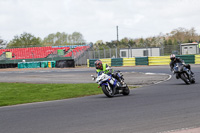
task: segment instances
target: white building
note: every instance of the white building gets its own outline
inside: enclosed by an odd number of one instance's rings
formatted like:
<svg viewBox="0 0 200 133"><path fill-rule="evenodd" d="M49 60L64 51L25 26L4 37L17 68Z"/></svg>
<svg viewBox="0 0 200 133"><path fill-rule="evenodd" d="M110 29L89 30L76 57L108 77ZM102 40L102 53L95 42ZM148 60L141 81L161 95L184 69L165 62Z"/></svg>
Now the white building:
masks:
<svg viewBox="0 0 200 133"><path fill-rule="evenodd" d="M139 57L156 56L160 56L160 48L154 47L156 48L141 48L127 49L120 49L120 57L123 58Z"/></svg>
<svg viewBox="0 0 200 133"><path fill-rule="evenodd" d="M199 54L199 44L197 43L183 43L185 44L181 44L180 47L180 51L181 55L197 54Z"/></svg>

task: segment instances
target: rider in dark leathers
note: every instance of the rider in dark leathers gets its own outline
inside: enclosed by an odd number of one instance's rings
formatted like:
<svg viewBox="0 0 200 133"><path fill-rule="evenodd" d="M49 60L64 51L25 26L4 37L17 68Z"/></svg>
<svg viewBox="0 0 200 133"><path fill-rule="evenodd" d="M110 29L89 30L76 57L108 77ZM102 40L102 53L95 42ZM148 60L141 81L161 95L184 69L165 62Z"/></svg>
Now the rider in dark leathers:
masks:
<svg viewBox="0 0 200 133"><path fill-rule="evenodd" d="M170 65L171 71L173 71L174 65L177 63L181 63L188 69L189 69L192 75L194 74L191 70L191 66L189 64L185 64L185 62L181 59L177 57L175 56L177 55L171 54L170 58L171 60ZM177 76L176 78L178 78Z"/></svg>

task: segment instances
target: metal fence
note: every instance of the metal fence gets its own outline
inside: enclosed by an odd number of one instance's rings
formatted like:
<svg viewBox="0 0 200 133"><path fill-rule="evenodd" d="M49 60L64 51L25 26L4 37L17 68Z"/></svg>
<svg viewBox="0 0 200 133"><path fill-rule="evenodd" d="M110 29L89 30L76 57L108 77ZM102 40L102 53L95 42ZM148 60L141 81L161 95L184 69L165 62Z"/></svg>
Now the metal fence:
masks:
<svg viewBox="0 0 200 133"><path fill-rule="evenodd" d="M87 65L87 59L95 59L112 58L121 58L120 53L120 49L118 48L99 49L94 49L93 46L85 51L77 52L76 55L73 53L71 58L74 59L76 67L77 66ZM160 47L160 56L170 55L171 53L180 54L180 46L178 45L167 45L169 46ZM10 62L11 60L15 63L19 61L14 57L10 60L11 59L7 59L5 54L3 54L0 56L0 60L4 60L6 62ZM46 57L50 59L48 60L55 60L59 57L64 57L57 54L53 53ZM33 55L33 57L34 58L29 58L30 61L34 61L38 59L34 57L37 57L37 55ZM130 58L132 57L132 53L131 56L128 56L128 58ZM129 51L132 48L128 48ZM148 48L152 48L150 47L145 47ZM148 55L146 56L150 56L152 55ZM132 49L134 49L133 47ZM131 54L127 54L129 55Z"/></svg>
<svg viewBox="0 0 200 133"><path fill-rule="evenodd" d="M104 50L95 49L97 50L91 49L85 52L87 53L84 54L87 54L88 59L93 59L108 58L121 58L120 53L120 49L118 48L112 48L108 49L102 49ZM180 47L179 46L175 46L171 45L169 46L161 47L160 50L160 56L169 55L172 53L174 53L179 54L180 50ZM126 48L129 52L131 49L135 49L133 48ZM151 47L145 47L144 49L153 48ZM151 56L150 54L146 56ZM130 55L129 53L128 55Z"/></svg>
<svg viewBox="0 0 200 133"><path fill-rule="evenodd" d="M98 49L93 49L91 46L91 48L84 52L82 55L74 57L73 55L73 59L75 60L75 65L78 66L83 65L87 65L87 59L96 59L113 58L123 58L120 55L120 49L118 48L100 49L102 50ZM180 54L180 46L178 45L167 45L163 47L160 47L160 56L162 56L169 55L173 53L176 54ZM134 53L128 54L128 58L134 57L131 55ZM144 49L153 48L151 47L145 47ZM129 50L128 51L132 49L135 49L133 48L125 48ZM152 55L150 54L148 55L147 56L147 57Z"/></svg>

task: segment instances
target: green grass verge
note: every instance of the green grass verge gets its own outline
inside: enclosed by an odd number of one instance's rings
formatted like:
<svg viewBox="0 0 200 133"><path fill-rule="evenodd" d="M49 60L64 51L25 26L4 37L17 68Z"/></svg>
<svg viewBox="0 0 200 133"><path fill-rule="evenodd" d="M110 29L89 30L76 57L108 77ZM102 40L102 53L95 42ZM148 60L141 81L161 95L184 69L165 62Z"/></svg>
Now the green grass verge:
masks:
<svg viewBox="0 0 200 133"><path fill-rule="evenodd" d="M79 97L87 96L91 95L102 94L102 89L98 88L98 84L94 83L82 84L40 84L20 83L0 83L0 106L4 106L20 104L27 103L40 102L45 101L56 100L72 98Z"/></svg>
<svg viewBox="0 0 200 133"><path fill-rule="evenodd" d="M98 86L99 85L94 83L86 84L38 84L20 83L0 83L0 106L14 105L19 104L26 103L39 102L53 100L66 99L70 98L86 96L91 95L100 94L102 93L101 89L97 88Z"/></svg>

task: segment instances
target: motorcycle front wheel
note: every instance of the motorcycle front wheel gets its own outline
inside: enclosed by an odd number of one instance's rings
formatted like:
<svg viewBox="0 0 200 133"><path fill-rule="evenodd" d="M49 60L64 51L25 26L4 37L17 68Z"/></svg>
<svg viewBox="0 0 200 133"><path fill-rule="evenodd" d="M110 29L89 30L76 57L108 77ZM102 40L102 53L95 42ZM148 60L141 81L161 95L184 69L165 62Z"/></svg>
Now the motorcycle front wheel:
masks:
<svg viewBox="0 0 200 133"><path fill-rule="evenodd" d="M183 81L187 84L188 84L189 86L190 82L188 79L186 74L184 73L183 72L180 76Z"/></svg>
<svg viewBox="0 0 200 133"><path fill-rule="evenodd" d="M102 85L102 90L105 95L110 98L114 96L112 89L109 89L108 86Z"/></svg>
<svg viewBox="0 0 200 133"><path fill-rule="evenodd" d="M129 95L130 91L130 89L128 87L127 85L125 89L124 88L122 94L125 95Z"/></svg>
<svg viewBox="0 0 200 133"><path fill-rule="evenodd" d="M190 80L191 83L195 83L195 78L193 77L191 77Z"/></svg>

